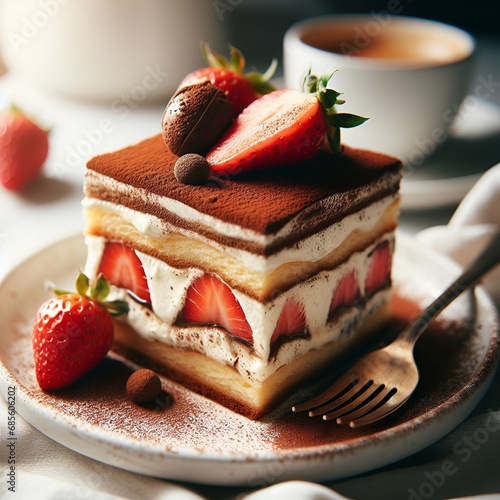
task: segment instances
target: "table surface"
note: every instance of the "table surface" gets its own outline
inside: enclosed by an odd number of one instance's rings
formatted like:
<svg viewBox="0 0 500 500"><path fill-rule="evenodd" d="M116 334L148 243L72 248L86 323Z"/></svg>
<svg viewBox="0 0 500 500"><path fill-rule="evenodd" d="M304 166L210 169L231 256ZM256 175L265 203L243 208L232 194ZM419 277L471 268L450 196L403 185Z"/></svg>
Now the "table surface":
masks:
<svg viewBox="0 0 500 500"><path fill-rule="evenodd" d="M138 105L119 112L109 104L75 102L46 94L29 84L7 74L0 78L0 105L12 101L39 118L44 126L51 127L51 150L42 174L29 187L19 194L0 189L0 279L6 272L33 252L68 235L83 232L81 208L83 172L86 161L92 156L127 145L159 132L159 120L165 104ZM331 485L338 492L352 498L379 498L372 485L382 485L388 475L395 470L403 471L417 468L422 475L439 457L445 446L442 442L390 468L353 480L342 481ZM470 463L470 471L476 474L469 485L470 474L465 474L462 480L458 477L439 491L439 495L431 498L447 498L458 491L460 495L482 493L500 492L500 479L486 476L491 469L477 464L479 452ZM479 39L479 62L476 74L498 83L491 95L491 102L500 105L500 39L489 38ZM411 235L422 229L439 224L446 224L456 207L452 206L436 210L402 212L399 229ZM500 377L496 376L491 389L474 414L500 409ZM206 498L235 498L241 491L233 488L191 487ZM500 447L497 447L490 459L500 459ZM370 487L370 496L362 490ZM462 427L471 433L473 429ZM500 162L500 149L497 157ZM401 491L407 494L407 488Z"/></svg>

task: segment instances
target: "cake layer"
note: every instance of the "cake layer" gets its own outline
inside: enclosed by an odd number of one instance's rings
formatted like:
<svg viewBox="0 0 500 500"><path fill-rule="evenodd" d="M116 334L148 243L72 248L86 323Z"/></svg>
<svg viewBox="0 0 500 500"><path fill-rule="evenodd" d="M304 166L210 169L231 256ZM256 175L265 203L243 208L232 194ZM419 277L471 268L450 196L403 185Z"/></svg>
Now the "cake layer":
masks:
<svg viewBox="0 0 500 500"><path fill-rule="evenodd" d="M173 168L177 157L168 151L161 136L159 135L119 151L97 157L88 162L85 183L86 196L126 207L138 212L151 215L174 227L197 233L222 245L233 248L240 248L259 255L271 255L356 213L378 200L397 193L401 176L401 163L397 159L384 155L346 147L343 153L336 156L319 154L307 163L278 168L239 174L233 178L212 177L205 186L188 186L177 182L173 174Z"/></svg>
<svg viewBox="0 0 500 500"><path fill-rule="evenodd" d="M228 249L194 233L173 231L160 220L105 202L90 202L85 211L86 229L87 234L124 242L141 252L156 258L177 269L197 268L207 273L216 273L233 288L259 301L266 301L278 291L283 292L295 284L308 278L321 271L335 268L354 253L362 251L385 234L391 234L396 227L400 200L396 197L390 196L372 204L369 208L348 217L339 223L313 235L291 248L284 249L270 257L256 256L243 250ZM357 229L351 229L357 222Z"/></svg>
<svg viewBox="0 0 500 500"><path fill-rule="evenodd" d="M259 418L286 398L297 387L306 383L314 374L344 356L369 337L374 335L388 320L390 315L390 307L388 303L377 308L361 323L353 322L351 328L345 331L341 338L329 342L320 349L314 349L282 366L263 382L252 384L231 366L221 364L195 351L177 349L155 340L148 340L140 336L128 325L115 320L115 332L113 350L124 356L180 382L185 386L218 402L227 407L252 419ZM194 334L198 328L193 326Z"/></svg>
<svg viewBox="0 0 500 500"><path fill-rule="evenodd" d="M156 340L175 348L197 351L223 365L232 366L252 384L261 383L282 366L312 349L319 349L331 341L341 338L354 322L363 322L371 310L386 303L389 296L390 274L390 257L393 247L393 235L387 235L362 251L355 254L334 269L321 271L269 300L263 303L229 287L229 293L233 295L251 332L251 338L241 338L221 326L197 325L193 336L192 324L185 320L183 314L190 288L197 279L207 275L197 268L180 269L174 268L155 258L136 251L150 292L151 308L141 304L129 296L125 289L113 287L109 298L128 300L130 309L126 319L141 337L152 341ZM89 253L85 273L93 278L97 275L103 253L108 243L103 237L87 237ZM287 305L296 304L303 321L298 330L276 334L280 320Z"/></svg>

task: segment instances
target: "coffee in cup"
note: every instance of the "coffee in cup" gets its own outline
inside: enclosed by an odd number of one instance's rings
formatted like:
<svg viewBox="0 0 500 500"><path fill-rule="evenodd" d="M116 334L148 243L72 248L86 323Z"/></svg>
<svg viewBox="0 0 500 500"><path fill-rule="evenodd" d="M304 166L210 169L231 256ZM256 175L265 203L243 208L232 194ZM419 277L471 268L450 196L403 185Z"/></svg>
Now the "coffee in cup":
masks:
<svg viewBox="0 0 500 500"><path fill-rule="evenodd" d="M285 86L298 87L307 71L321 75L334 68L338 68L331 81L331 86L342 93L347 102L341 110L370 117L361 127L342 131L344 144L380 151L402 158L407 165L415 167L424 162L426 158L446 140L449 126L468 90L473 67L475 41L468 33L456 27L433 21L402 16L368 14L364 15L340 15L315 18L297 23L288 30L284 39L284 64Z"/></svg>

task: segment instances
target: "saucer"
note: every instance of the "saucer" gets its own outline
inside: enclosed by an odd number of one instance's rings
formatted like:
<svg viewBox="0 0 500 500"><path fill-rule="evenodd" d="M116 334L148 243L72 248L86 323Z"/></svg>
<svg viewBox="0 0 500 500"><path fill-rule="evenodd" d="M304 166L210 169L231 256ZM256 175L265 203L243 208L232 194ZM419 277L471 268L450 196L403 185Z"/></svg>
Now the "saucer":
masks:
<svg viewBox="0 0 500 500"><path fill-rule="evenodd" d="M500 107L495 104L471 95L465 99L453 123L447 140L438 148L431 143L421 142L422 154L433 151L422 165L405 165L403 180L401 186L401 205L404 210L414 210L433 209L457 205L483 173L500 161L498 145L500 141Z"/></svg>

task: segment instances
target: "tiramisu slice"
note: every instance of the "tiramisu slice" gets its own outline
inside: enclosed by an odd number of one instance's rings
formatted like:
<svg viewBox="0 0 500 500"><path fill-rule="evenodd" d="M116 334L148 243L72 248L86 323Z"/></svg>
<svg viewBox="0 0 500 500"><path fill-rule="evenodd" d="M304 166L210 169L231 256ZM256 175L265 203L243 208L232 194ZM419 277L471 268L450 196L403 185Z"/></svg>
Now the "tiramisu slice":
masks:
<svg viewBox="0 0 500 500"><path fill-rule="evenodd" d="M87 274L94 280L101 274L111 282L115 296L129 301L129 312L115 327L114 350L153 366L166 375L236 411L257 419L306 379L380 325L387 318L391 279L391 261L398 210L401 163L395 158L340 146L340 127L356 127L367 118L337 112L335 106L343 103L340 93L328 87L331 74L319 78L308 74L302 91L290 89L273 90L267 81L270 75L242 74L244 63L241 53L232 47L230 61L204 47L205 58L216 66L204 68L188 76L168 103L162 118L162 134L114 153L99 156L88 163L85 178L85 210L88 251Z"/></svg>
<svg viewBox="0 0 500 500"><path fill-rule="evenodd" d="M206 184L198 186L181 184L174 176L174 165L179 157L170 152L160 134L121 151L96 157L88 163L85 178L85 197L86 238L89 252L86 272L92 279L102 272L111 282L114 296L128 300L131 311L116 325L114 349L148 363L185 385L251 418L259 417L312 374L378 327L388 316L391 263L399 201L401 163L392 157L346 147L340 155L320 154L305 162L274 169L243 172L233 176L211 176Z"/></svg>

